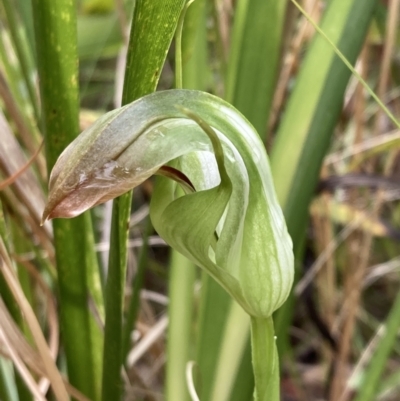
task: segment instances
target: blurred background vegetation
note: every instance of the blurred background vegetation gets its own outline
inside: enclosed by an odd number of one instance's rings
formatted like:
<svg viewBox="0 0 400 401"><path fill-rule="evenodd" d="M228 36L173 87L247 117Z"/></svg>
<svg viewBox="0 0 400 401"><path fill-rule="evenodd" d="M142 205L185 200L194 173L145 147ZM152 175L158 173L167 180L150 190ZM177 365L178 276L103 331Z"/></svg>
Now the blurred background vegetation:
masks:
<svg viewBox="0 0 400 401"><path fill-rule="evenodd" d="M39 226L46 197L48 171L69 142L103 113L155 90L171 89L175 84L175 42L170 45L184 1L168 0L100 0L3 0L0 5L0 295L0 401L44 399L115 400L191 400L188 388L194 385L201 401L251 401L253 390L248 321L217 285L178 254L170 251L149 224L148 203L152 193L152 180L146 182L123 201L131 206L126 264L124 256L124 230L111 229L112 206L108 203L77 219ZM186 13L182 39L183 87L208 91L226 99L241 111L257 129L269 153L276 188L294 243L297 279L290 298L274 317L282 370L282 400L368 401L400 399L400 285L399 128L385 113L290 0L195 0ZM301 4L395 116L400 114L400 0L301 0ZM114 207L115 220L123 218L124 212L116 212ZM121 266L114 273L109 260ZM196 362L186 375L188 361ZM44 135L46 151L40 148Z"/></svg>

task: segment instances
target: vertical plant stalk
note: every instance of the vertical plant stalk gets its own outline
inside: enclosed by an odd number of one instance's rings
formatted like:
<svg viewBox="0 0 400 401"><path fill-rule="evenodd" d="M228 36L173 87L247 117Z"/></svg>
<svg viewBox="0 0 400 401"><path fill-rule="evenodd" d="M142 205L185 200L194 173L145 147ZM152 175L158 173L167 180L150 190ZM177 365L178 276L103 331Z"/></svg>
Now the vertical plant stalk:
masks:
<svg viewBox="0 0 400 401"><path fill-rule="evenodd" d="M232 391L236 380L238 376L239 367L249 339L250 329L250 316L235 302L231 302L229 311L227 315L225 327L224 328L223 339L218 357L218 363L216 368L214 384L211 397L211 401L227 401L231 399ZM231 351L235 348L235 352Z"/></svg>
<svg viewBox="0 0 400 401"><path fill-rule="evenodd" d="M251 317L251 324L252 361L255 380L255 401L279 401L280 396L279 361L276 344L272 317L268 318L259 318Z"/></svg>
<svg viewBox="0 0 400 401"><path fill-rule="evenodd" d="M105 289L105 317L104 340L103 363L102 394L102 400L105 401L110 399L121 400L122 391L121 370L123 354L123 335L122 328L123 306L123 297L125 286L125 282L127 254L126 244L129 224L129 216L131 197L130 193L114 200L113 205L110 238L110 248L108 272ZM122 220L123 215L127 215L126 219Z"/></svg>
<svg viewBox="0 0 400 401"><path fill-rule="evenodd" d="M225 340L224 336L226 332L224 329L226 323L227 315L233 302L231 299L221 287L208 273L203 271L202 276L200 307L198 322L199 332L197 340L197 351L196 360L198 363L201 380L200 395L201 400L208 401L212 399L212 393L216 385L215 380L219 363L220 354L220 350Z"/></svg>
<svg viewBox="0 0 400 401"><path fill-rule="evenodd" d="M265 139L265 133L273 98L281 52L282 33L284 25L287 5L287 0L240 0L237 5L235 16L226 82L226 100L239 109L249 120L261 137Z"/></svg>
<svg viewBox="0 0 400 401"><path fill-rule="evenodd" d="M182 40L182 65L183 87L189 89L206 90L209 84L211 73L209 70L208 57L207 26L207 13L205 0L195 0L188 9L185 17Z"/></svg>
<svg viewBox="0 0 400 401"><path fill-rule="evenodd" d="M180 15L176 31L175 48L176 46L175 53L175 85L176 89L181 89L183 88L182 57L182 36L185 18L186 13L191 4L195 1L193 0L189 0L184 6Z"/></svg>
<svg viewBox="0 0 400 401"><path fill-rule="evenodd" d="M87 284L87 275L91 271L93 281L99 281L98 271L91 232L92 228L89 214L71 220L55 220L53 224L59 287L60 313L63 341L67 363L69 379L72 385L94 401L100 399L102 335L99 328L91 315L88 304L94 290ZM49 172L60 154L77 135L79 131L78 113L79 109L78 96L78 65L76 35L76 17L75 2L71 0L32 0L34 15L36 44L42 108L43 129L45 137L47 162Z"/></svg>
<svg viewBox="0 0 400 401"><path fill-rule="evenodd" d="M188 386L185 379L186 366L190 359L190 351L192 343L191 329L192 325L194 284L196 276L196 269L192 262L175 250L171 249L169 284L168 324L165 393L166 401L172 401L176 400L189 401L189 395ZM198 8L204 6L204 1L196 0L192 7L193 0L189 0L185 5L180 16L175 36L175 88L180 89L187 84L191 87L196 86L195 82L191 82L184 78L183 53L187 57L185 61L189 61L192 57L196 59L197 55L194 48L201 15ZM183 41L183 34L186 39ZM195 89L203 89L198 87Z"/></svg>
<svg viewBox="0 0 400 401"><path fill-rule="evenodd" d="M204 401L209 400L210 393L215 382L215 370L220 348L223 325L224 318L229 306L229 298L223 289L206 272L202 271L202 283L200 293L200 310L197 325L196 352L195 359L197 364L200 380L198 388L200 399ZM182 62L183 88L206 90L210 79L207 61L207 33L206 22L207 14L205 0L196 0L187 10L184 22L182 40ZM180 387L186 387L186 384L181 381ZM174 324L171 314L170 326ZM195 277L185 276L191 280ZM192 307L187 304L187 309ZM192 340L187 338L188 343ZM170 398L173 400L178 398Z"/></svg>
<svg viewBox="0 0 400 401"><path fill-rule="evenodd" d="M127 61L122 100L122 106L154 91L157 85L161 71L181 13L185 0L160 0L156 2L149 0L137 0L134 9L127 56ZM114 200L111 227L110 247L108 277L106 285L106 307L102 397L103 401L116 400L120 399L122 387L120 372L123 353L122 323L123 313L123 294L125 285L128 231L132 191Z"/></svg>
<svg viewBox="0 0 400 401"><path fill-rule="evenodd" d="M132 289L132 295L130 300L126 317L126 320L123 332L123 358L122 363L126 365L126 359L130 350L131 338L131 334L135 326L135 325L140 307L140 294L143 284L148 259L149 241L149 237L153 229L149 216L147 217L145 225L145 230L143 234L143 244L140 250L140 253L138 257L138 264L135 276L131 285Z"/></svg>
<svg viewBox="0 0 400 401"><path fill-rule="evenodd" d="M377 0L334 0L329 3L321 23L321 28L316 27L319 33L313 40L298 76L279 127L271 154L271 166L278 198L283 209L291 236L293 240L296 258L301 257L301 251L308 218L308 209L320 171L323 158L329 146L331 137L342 106L343 97L351 72L349 68L355 61L361 49ZM284 306L277 312L275 323L278 340L279 355L282 356L287 348L287 335L295 299L292 295ZM340 49L340 57L334 52ZM313 91L308 90L313 86Z"/></svg>
<svg viewBox="0 0 400 401"><path fill-rule="evenodd" d="M195 266L188 259L177 252L173 251L170 265L169 288L169 302L168 311L169 319L167 349L166 388L165 396L167 401L172 401L179 400L184 401L189 400L189 394L185 378L186 366L189 360L191 332L192 323L191 319L193 312L193 292L196 273Z"/></svg>

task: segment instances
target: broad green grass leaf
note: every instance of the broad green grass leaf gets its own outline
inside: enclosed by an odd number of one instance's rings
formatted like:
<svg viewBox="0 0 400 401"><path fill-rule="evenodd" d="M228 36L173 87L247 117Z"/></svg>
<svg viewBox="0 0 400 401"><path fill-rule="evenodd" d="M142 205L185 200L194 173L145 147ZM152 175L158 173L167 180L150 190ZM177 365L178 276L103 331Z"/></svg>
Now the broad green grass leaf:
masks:
<svg viewBox="0 0 400 401"><path fill-rule="evenodd" d="M277 80L281 51L282 34L284 25L287 5L287 0L238 0L236 7L232 36L232 41L227 69L226 90L225 99L239 109L254 126L259 134L264 139L275 87Z"/></svg>
<svg viewBox="0 0 400 401"><path fill-rule="evenodd" d="M307 209L313 193L323 158L329 146L332 132L337 121L342 105L344 93L351 72L336 55L334 51L324 38L317 35L310 48L304 61L278 130L271 157L271 167L276 180L278 197L285 212L290 232L295 243L302 236L307 219ZM350 61L354 63L360 51L377 0L335 0L330 2L321 24L321 28L325 33Z"/></svg>
<svg viewBox="0 0 400 401"><path fill-rule="evenodd" d="M155 91L185 0L135 0L126 64L122 103L124 105L149 93ZM123 361L122 327L123 323L123 306L127 258L128 226L132 196L132 192L129 192L114 200L111 225L109 263L109 273L106 288L106 309L105 344L103 366L103 401L120 398L121 386L121 365Z"/></svg>
<svg viewBox="0 0 400 401"><path fill-rule="evenodd" d="M235 9L225 81L225 99L245 115L255 128L264 142L267 137L266 131L276 84L278 77L278 71L281 58L283 32L288 1L284 0L240 0L236 2ZM216 294L209 294L214 298L219 297L220 301L207 313L214 314L217 308L221 308L220 314L226 314L234 308L223 309L228 300L221 301L225 294L215 288ZM215 332L215 339L207 346L220 349L219 339L224 327L222 323L216 326L206 328ZM254 381L251 370L247 370L244 375L233 381L241 383L241 387L252 387ZM242 392L233 391L229 399L237 401L241 401ZM207 368L213 378L215 386L219 386L217 382L224 380L214 376L212 368ZM230 343L229 334L226 330L222 341ZM246 353L244 365L248 365L251 358L250 353ZM208 400L207 382L206 384L204 401ZM235 346L231 351L232 354L239 351ZM230 362L219 361L218 363L223 365ZM220 335L216 334L217 329L221 331ZM220 397L212 400L222 401ZM243 324L238 319L237 325ZM244 336L249 336L244 332Z"/></svg>
<svg viewBox="0 0 400 401"><path fill-rule="evenodd" d="M102 307L102 298L98 268L94 247L90 215L86 214L74 220L64 221L55 221L53 225L60 300L60 318L69 378L70 383L93 401L100 400L102 347L103 343L102 333L89 308L88 299L92 299L100 311ZM76 31L76 12L75 3L71 0L32 0L35 28L35 33L42 111L43 132L45 139L47 163L50 171L60 154L79 132L78 112L79 108L78 95L78 65Z"/></svg>
<svg viewBox="0 0 400 401"><path fill-rule="evenodd" d="M338 57L329 43L323 37L316 35L304 60L282 118L271 153L271 167L276 186L279 201L283 209L293 243L296 256L300 253L308 220L308 210L318 179L323 158L329 148L331 137L342 107L344 94L351 72ZM325 12L320 27L350 62L354 64L363 44L377 0L331 0ZM278 313L276 323L279 354L282 357L294 305L294 297L292 297Z"/></svg>
<svg viewBox="0 0 400 401"><path fill-rule="evenodd" d="M168 328L166 352L167 352L167 357L165 373L165 388L164 392L166 401L173 401L177 399L184 401L189 401L189 395L188 386L185 379L186 375L187 364L191 359L191 352L193 344L193 314L194 284L196 276L196 270L194 265L186 258L178 252L173 250L170 257L169 285L168 296L169 300L168 307Z"/></svg>

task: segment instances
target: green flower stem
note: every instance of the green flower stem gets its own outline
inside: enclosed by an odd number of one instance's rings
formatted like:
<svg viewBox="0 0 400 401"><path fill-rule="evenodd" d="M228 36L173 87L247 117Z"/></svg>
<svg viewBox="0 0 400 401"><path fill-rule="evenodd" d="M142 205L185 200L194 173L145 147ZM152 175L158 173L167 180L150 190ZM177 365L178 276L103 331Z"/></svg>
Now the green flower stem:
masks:
<svg viewBox="0 0 400 401"><path fill-rule="evenodd" d="M185 16L187 11L190 6L195 0L188 0L181 12L178 23L176 31L175 40L176 47L175 54L175 89L183 89L183 77L182 68L183 64L182 55L182 35L184 26Z"/></svg>
<svg viewBox="0 0 400 401"><path fill-rule="evenodd" d="M183 29L182 42L182 70L183 88L188 89L206 90L211 85L209 84L211 75L208 64L207 18L206 0L195 0L186 11Z"/></svg>
<svg viewBox="0 0 400 401"><path fill-rule="evenodd" d="M196 269L193 263L175 250L171 249L169 284L169 300L168 315L169 321L168 330L165 396L167 401L181 400L188 401L189 397L188 387L185 378L186 366L190 359L191 337L191 329L193 310L193 293L196 274ZM183 71L183 53L187 56L186 61L193 59L198 62L198 53L186 54L195 47L197 33L201 13L187 12L194 0L189 0L185 5L180 16L175 36L175 87L181 89L183 85L200 89L196 81L197 71L188 78L186 74L184 79L183 72L191 69L192 65L186 66ZM201 5L202 0L196 0L196 6ZM185 42L181 40L184 32Z"/></svg>
<svg viewBox="0 0 400 401"><path fill-rule="evenodd" d="M135 5L128 49L122 104L124 105L156 90L157 83L184 4L186 0L160 0L156 2L149 0L136 0ZM122 387L120 371L123 354L122 322L123 316L123 299L122 295L125 287L128 229L132 191L114 200L112 217L108 277L106 285L106 308L102 400L107 401L120 399Z"/></svg>
<svg viewBox="0 0 400 401"><path fill-rule="evenodd" d="M280 397L279 362L276 344L272 317L266 318L268 319L251 317L251 324L252 361L255 380L255 401L279 401Z"/></svg>
<svg viewBox="0 0 400 401"><path fill-rule="evenodd" d="M57 220L53 222L59 290L61 329L70 383L93 401L99 400L101 384L101 365L102 333L90 311L89 303L99 299L92 284L100 280L94 247L90 215L86 214L71 220ZM73 0L32 0L34 15L36 45L41 98L43 130L45 137L47 163L50 171L60 154L79 133L78 66L76 28L76 6Z"/></svg>

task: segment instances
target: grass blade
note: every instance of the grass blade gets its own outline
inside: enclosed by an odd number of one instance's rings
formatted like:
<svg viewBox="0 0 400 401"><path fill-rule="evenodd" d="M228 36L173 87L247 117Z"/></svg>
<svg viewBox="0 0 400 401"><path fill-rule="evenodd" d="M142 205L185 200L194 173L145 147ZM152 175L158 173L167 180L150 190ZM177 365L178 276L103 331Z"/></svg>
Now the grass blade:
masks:
<svg viewBox="0 0 400 401"><path fill-rule="evenodd" d="M11 364L2 358L0 358L0 399L3 401L12 401L17 400L18 395L17 394L15 385L13 372Z"/></svg>
<svg viewBox="0 0 400 401"><path fill-rule="evenodd" d="M92 297L97 298L91 291L87 277L92 274L92 280L99 283L98 270L94 251L90 216L87 214L72 220L56 220L53 224L59 282L60 312L63 337L70 383L94 401L99 400L101 377L101 358L102 338L100 330L90 313L89 306ZM77 67L75 2L71 0L63 0L55 2L51 0L32 0L34 14L36 45L41 94L43 125L46 141L47 164L50 170L61 152L75 138L79 131L78 116L78 72Z"/></svg>
<svg viewBox="0 0 400 401"><path fill-rule="evenodd" d="M188 382L185 378L186 367L190 359L191 349L193 345L192 338L193 292L196 275L196 267L186 258L172 248L171 253L169 280L169 296L168 315L169 321L167 339L167 352L165 394L167 400L189 400ZM205 89L207 65L206 58L207 50L206 45L205 0L196 0L190 6L186 5L181 15L176 34L176 80L175 84L177 88L181 86L190 89Z"/></svg>
<svg viewBox="0 0 400 401"><path fill-rule="evenodd" d="M140 250L140 253L138 257L138 264L136 273L131 286L132 288L132 295L129 304L126 316L126 320L123 332L123 363L126 364L126 358L129 352L131 343L131 334L134 329L139 311L140 305L140 293L143 286L144 277L147 265L148 252L149 248L148 240L150 235L153 230L149 217L148 217L145 224L145 230L143 234L143 244Z"/></svg>
<svg viewBox="0 0 400 401"><path fill-rule="evenodd" d="M282 34L287 4L286 0L278 1L274 0L242 0L237 3L232 38L232 42L227 73L226 94L225 98L243 113L253 125L261 137L265 139L265 133L277 78L277 72L280 58Z"/></svg>
<svg viewBox="0 0 400 401"><path fill-rule="evenodd" d="M308 209L319 174L321 163L330 143L332 133L340 113L345 89L351 73L345 64L336 56L335 52L322 36L317 36L308 51L279 128L271 155L271 164L278 196L284 211L289 231L294 242L295 252L301 247L308 218ZM320 27L330 39L341 51L350 63L354 63L361 49L377 0L335 0L330 2ZM278 336L278 348L282 353L287 332L290 312L293 308L293 296L278 313L276 328Z"/></svg>
<svg viewBox="0 0 400 401"><path fill-rule="evenodd" d="M210 79L210 74L208 69L207 38L207 29L206 25L207 13L205 0L196 0L191 4L186 13L183 29L182 44L182 55L183 87L189 89L206 90Z"/></svg>
<svg viewBox="0 0 400 401"><path fill-rule="evenodd" d="M185 0L161 0L157 2L149 0L137 0L135 5L127 57L127 62L122 101L123 105L154 91L156 86ZM127 249L126 247L128 235L127 229L129 218L132 193L130 192L114 200L112 220L108 278L106 286L106 308L105 343L103 365L103 388L102 393L103 401L118 400L121 389L121 382L120 373L123 350L122 337L123 293L125 286L125 280Z"/></svg>
<svg viewBox="0 0 400 401"><path fill-rule="evenodd" d="M124 88L122 104L126 104L155 90L158 82L161 71L163 65L178 22L179 17L184 4L186 0L163 0L156 3L149 0L137 0L135 7L133 21L128 51Z"/></svg>
<svg viewBox="0 0 400 401"><path fill-rule="evenodd" d="M219 354L211 400L214 401L226 401L231 399L232 389L236 381L241 359L249 338L250 330L250 317L236 302L232 302L230 308L225 327L224 338ZM234 348L237 352L231 352ZM244 381L240 380L241 384Z"/></svg>
<svg viewBox="0 0 400 401"><path fill-rule="evenodd" d="M210 400L213 389L218 361L219 353L223 338L224 330L224 324L228 314L230 305L230 298L217 282L206 273L202 271L202 280L199 319L199 337L197 340L197 351L196 360L199 366L200 382L199 390L201 399L205 401Z"/></svg>
<svg viewBox="0 0 400 401"><path fill-rule="evenodd" d="M172 253L170 274L169 281L169 319L167 351L166 387L165 396L168 401L180 400L184 401L190 399L185 378L186 365L189 360L191 332L192 324L191 317L193 314L193 291L196 272L192 262L174 250Z"/></svg>
<svg viewBox="0 0 400 401"><path fill-rule="evenodd" d="M329 146L332 133L341 109L344 92L351 72L336 55L330 45L325 42L324 38L317 36L310 48L299 75L278 131L271 156L271 167L276 178L276 185L278 196L285 211L290 233L296 244L301 237L307 220L307 210L317 179L322 160ZM362 46L375 4L377 0L355 0L351 1L335 0L330 3L320 27L342 52L353 65Z"/></svg>
<svg viewBox="0 0 400 401"><path fill-rule="evenodd" d="M386 320L384 332L383 336L380 339L378 347L376 348L368 367L359 385L359 391L354 401L370 401L375 399L381 383L380 380L388 361L390 355L396 342L399 324L400 308L400 292L396 298L392 307Z"/></svg>

